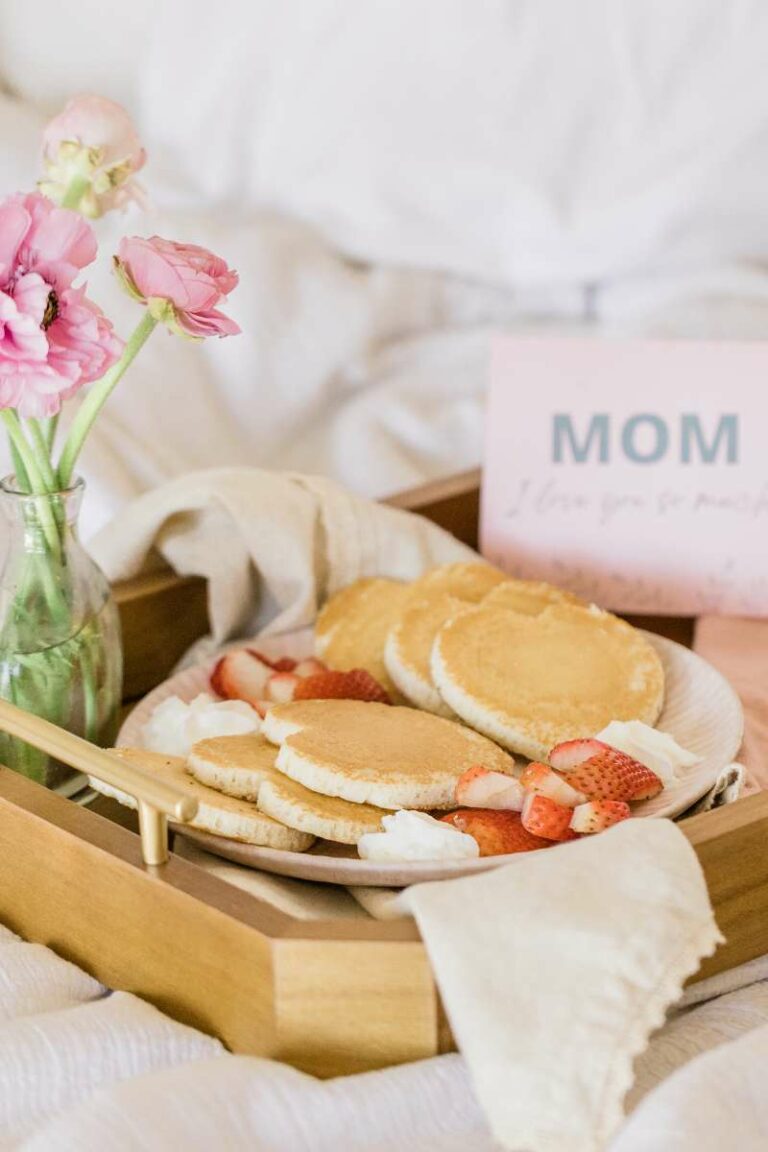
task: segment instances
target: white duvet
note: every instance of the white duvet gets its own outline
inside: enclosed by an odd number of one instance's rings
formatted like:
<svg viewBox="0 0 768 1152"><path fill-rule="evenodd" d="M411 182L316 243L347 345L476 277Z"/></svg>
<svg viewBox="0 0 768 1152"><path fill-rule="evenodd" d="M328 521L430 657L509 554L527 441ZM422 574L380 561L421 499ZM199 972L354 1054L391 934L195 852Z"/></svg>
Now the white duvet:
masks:
<svg viewBox="0 0 768 1152"><path fill-rule="evenodd" d="M145 175L156 206L151 216L106 220L100 227L107 255L121 229L201 241L222 252L242 275L231 305L245 335L198 349L159 333L111 402L83 463L91 488L85 527L92 531L136 493L191 468L242 463L328 473L362 493L377 495L474 464L480 459L489 334L496 328L562 327L761 336L767 329L768 86L764 80L768 8L745 0L613 0L364 0L135 0L129 5L6 0L0 8L0 78L11 93L0 103L0 188L28 187L36 175L35 141L41 123L76 89L92 88L125 101L136 116L151 157ZM100 270L91 277L93 291L127 332L137 316Z"/></svg>

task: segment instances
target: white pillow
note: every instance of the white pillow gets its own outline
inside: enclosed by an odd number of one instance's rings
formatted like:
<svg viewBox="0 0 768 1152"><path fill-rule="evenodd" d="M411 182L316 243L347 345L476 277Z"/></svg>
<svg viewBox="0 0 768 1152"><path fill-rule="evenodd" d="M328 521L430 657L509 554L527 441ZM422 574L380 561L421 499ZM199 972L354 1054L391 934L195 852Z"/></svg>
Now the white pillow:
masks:
<svg viewBox="0 0 768 1152"><path fill-rule="evenodd" d="M218 0L215 5L169 0L155 18L141 86L143 111L155 141L208 200L230 205L267 205L311 221L347 252L366 259L421 265L507 283L573 283L657 271L678 273L730 258L762 256L768 248L764 206L768 199L768 85L765 80L768 5L735 5L732 0L579 0L364 0Z"/></svg>
<svg viewBox="0 0 768 1152"><path fill-rule="evenodd" d="M111 0L69 0L65 3L54 0L3 0L0 4L0 76L2 83L22 98L49 114L56 113L70 96L80 91L94 91L129 105L133 103L143 66L143 52L153 16L161 0L133 0L119 4Z"/></svg>

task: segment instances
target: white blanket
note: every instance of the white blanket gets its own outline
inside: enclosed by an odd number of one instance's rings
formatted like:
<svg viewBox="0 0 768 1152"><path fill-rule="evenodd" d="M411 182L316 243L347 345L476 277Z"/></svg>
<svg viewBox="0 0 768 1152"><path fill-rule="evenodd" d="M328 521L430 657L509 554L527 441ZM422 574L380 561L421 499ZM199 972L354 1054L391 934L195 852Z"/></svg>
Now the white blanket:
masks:
<svg viewBox="0 0 768 1152"><path fill-rule="evenodd" d="M117 994L107 997L96 982L41 947L23 943L0 927L0 985L5 1016L0 1025L0 1148L28 1152L97 1152L164 1152L175 1147L191 1152L222 1148L232 1152L486 1152L497 1149L475 1098L463 1059L448 1055L396 1069L322 1083L273 1062L225 1055L214 1041L170 1021L133 997ZM763 1152L768 1125L762 1085L768 1054L768 964L744 968L730 980L742 980L743 988L731 991L718 980L699 987L699 995L720 997L678 1012L656 1036L637 1068L636 1098L648 1094L611 1146L611 1152L715 1152L729 1146L741 1152ZM681 1066L682 1071L654 1087Z"/></svg>
<svg viewBox="0 0 768 1152"><path fill-rule="evenodd" d="M87 49L105 12L95 0L39 6L8 0L0 8L0 77L18 96L0 100L0 190L31 186L37 176L38 129L75 89L94 88L128 103L151 155L145 176L156 206L151 214L102 221L98 227L108 256L120 231L153 232L209 244L239 268L243 280L230 305L245 334L200 350L158 333L111 401L82 463L92 491L84 512L87 536L130 498L187 470L233 464L291 468L330 475L365 494L380 495L475 464L480 457L489 332L498 327L652 332L760 335L768 329L764 204L768 193L768 91L763 81L768 8L725 0L681 0L677 3L587 0L572 6L557 0L410 0L406 3L342 0L138 0L111 9L98 54ZM137 309L108 284L108 263L90 277L94 293L127 334Z"/></svg>

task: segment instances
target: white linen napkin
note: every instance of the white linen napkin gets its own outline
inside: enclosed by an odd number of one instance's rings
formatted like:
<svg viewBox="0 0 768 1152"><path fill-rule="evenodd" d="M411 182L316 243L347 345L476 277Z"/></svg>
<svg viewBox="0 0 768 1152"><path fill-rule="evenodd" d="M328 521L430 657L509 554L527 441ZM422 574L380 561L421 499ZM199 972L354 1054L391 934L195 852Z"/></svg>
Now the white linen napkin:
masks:
<svg viewBox="0 0 768 1152"><path fill-rule="evenodd" d="M652 1031L662 1025L667 1007L680 997L684 982L723 939L715 923L700 865L686 838L669 820L628 820L605 833L546 852L524 854L495 871L450 882L424 884L407 889L402 898L418 923L457 1043L468 1064L477 1095L497 1139L505 1148L535 1152L598 1152L605 1147L623 1118L622 1102L633 1080L633 1061L645 1047Z"/></svg>
<svg viewBox="0 0 768 1152"><path fill-rule="evenodd" d="M207 577L212 634L217 644L233 637L296 630L314 623L320 605L328 595L360 577L376 575L412 579L432 565L476 557L475 553L444 531L420 517L357 497L326 478L239 468L192 472L143 495L91 541L91 552L112 582L136 576L155 550L179 573Z"/></svg>

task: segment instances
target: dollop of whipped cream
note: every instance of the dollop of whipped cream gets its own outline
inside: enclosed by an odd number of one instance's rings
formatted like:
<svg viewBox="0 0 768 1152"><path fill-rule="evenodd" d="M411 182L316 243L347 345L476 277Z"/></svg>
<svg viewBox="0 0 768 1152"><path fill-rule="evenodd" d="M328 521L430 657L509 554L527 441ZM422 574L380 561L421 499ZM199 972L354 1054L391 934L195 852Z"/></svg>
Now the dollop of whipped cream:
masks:
<svg viewBox="0 0 768 1152"><path fill-rule="evenodd" d="M435 819L424 812L401 810L382 818L383 832L365 833L358 843L358 851L361 858L376 862L423 860L457 860L479 857L479 846L474 838L451 825Z"/></svg>
<svg viewBox="0 0 768 1152"><path fill-rule="evenodd" d="M640 721L611 721L595 738L629 755L655 772L666 786L674 783L682 769L695 765L701 758L678 744L670 734L657 730Z"/></svg>
<svg viewBox="0 0 768 1152"><path fill-rule="evenodd" d="M258 731L262 723L258 714L248 703L241 701L217 701L207 693L201 693L190 703L185 702L177 696L171 696L156 707L142 731L143 744L149 750L168 755L187 757L195 743L201 740L218 736L239 735Z"/></svg>

